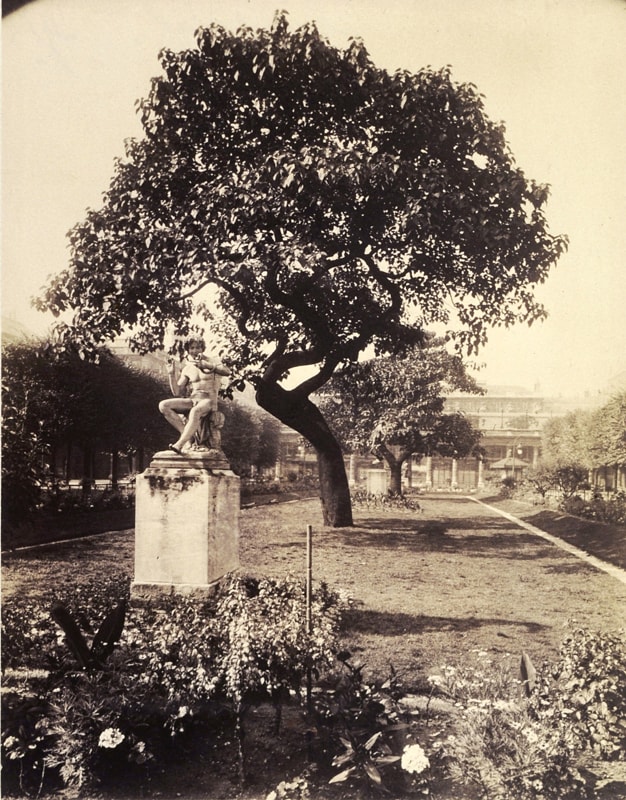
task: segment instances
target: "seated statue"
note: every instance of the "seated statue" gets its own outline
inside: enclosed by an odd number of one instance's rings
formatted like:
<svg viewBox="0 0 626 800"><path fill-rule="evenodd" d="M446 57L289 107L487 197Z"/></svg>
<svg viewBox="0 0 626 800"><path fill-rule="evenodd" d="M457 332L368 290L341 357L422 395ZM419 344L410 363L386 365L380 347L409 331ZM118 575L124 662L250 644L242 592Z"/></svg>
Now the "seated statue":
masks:
<svg viewBox="0 0 626 800"><path fill-rule="evenodd" d="M181 456L184 451L195 449L221 451L221 429L224 423L224 416L218 409L218 394L222 377L230 374L228 369L203 355L206 347L203 339L191 336L185 343L186 356L184 365L178 378L176 374L176 366L173 359L168 359L168 372L170 387L174 397L161 401L159 405L159 410L180 435L176 442L169 445L169 449Z"/></svg>

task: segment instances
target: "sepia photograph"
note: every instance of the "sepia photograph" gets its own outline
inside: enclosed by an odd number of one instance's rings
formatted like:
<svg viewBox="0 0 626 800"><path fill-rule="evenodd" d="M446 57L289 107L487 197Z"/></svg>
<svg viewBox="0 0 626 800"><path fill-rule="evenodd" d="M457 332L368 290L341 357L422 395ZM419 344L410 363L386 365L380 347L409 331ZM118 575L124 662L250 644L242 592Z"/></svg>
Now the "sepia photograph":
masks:
<svg viewBox="0 0 626 800"><path fill-rule="evenodd" d="M2 3L1 342L2 399L1 756L2 797L71 800L410 800L626 800L626 47L626 0L284 0L24 0Z"/></svg>

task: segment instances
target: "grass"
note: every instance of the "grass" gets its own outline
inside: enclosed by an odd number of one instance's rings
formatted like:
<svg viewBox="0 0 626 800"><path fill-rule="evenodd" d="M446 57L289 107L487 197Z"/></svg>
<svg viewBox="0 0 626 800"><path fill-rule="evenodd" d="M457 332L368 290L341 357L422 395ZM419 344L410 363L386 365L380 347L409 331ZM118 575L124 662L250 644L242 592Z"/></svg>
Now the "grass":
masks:
<svg viewBox="0 0 626 800"><path fill-rule="evenodd" d="M552 510L517 499L502 500L497 498L485 498L486 501L549 533L561 538L584 551L626 570L626 528L618 525L591 521L571 516L556 510Z"/></svg>
<svg viewBox="0 0 626 800"><path fill-rule="evenodd" d="M314 526L313 578L345 591L353 601L344 622L345 644L373 678L385 679L391 665L402 674L406 686L419 687L428 675L446 664L462 662L472 650L487 651L494 659L518 658L522 651L528 652L536 663L555 657L570 619L594 630L615 630L623 624L626 601L626 585L524 530L498 514L463 497L433 496L422 498L423 512L397 511L372 513L355 509L355 527L347 529L324 529L317 499L242 510L240 526L240 559L243 572L274 577L290 574L305 576L305 525ZM129 529L4 555L3 592L36 595L50 586L83 581L98 575L133 573L133 532ZM605 544L609 551L623 546L617 536Z"/></svg>
<svg viewBox="0 0 626 800"><path fill-rule="evenodd" d="M375 516L355 510L355 528L338 530L322 529L316 502L274 508L271 516L261 508L244 518L241 555L243 568L274 576L304 570L304 529L306 522L314 525L314 577L346 591L354 600L345 622L346 645L375 677L385 677L390 663L403 674L407 685L419 686L424 676L445 664L462 662L470 650L485 650L497 659L527 651L536 662L555 657L571 618L592 629L613 630L623 624L626 607L626 586L493 512L462 497L424 497L422 513L394 511Z"/></svg>

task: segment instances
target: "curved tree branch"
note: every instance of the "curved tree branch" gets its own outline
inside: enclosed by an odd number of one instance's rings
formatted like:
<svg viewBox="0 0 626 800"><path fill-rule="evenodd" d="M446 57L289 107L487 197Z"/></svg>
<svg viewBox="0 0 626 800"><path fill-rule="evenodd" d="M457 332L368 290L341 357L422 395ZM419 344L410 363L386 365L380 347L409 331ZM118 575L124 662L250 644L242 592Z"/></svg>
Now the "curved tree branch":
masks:
<svg viewBox="0 0 626 800"><path fill-rule="evenodd" d="M180 301L183 301L192 297L200 291L206 286L215 281L213 276L203 281L197 286L195 288L180 296Z"/></svg>
<svg viewBox="0 0 626 800"><path fill-rule="evenodd" d="M329 347L334 339L328 326L324 324L323 318L319 315L304 302L301 295L287 293L278 285L278 274L280 265L277 261L273 264L268 264L267 273L264 284L270 298L274 302L291 310L300 321L304 323L317 338L319 342L324 343ZM307 289L311 290L310 284Z"/></svg>
<svg viewBox="0 0 626 800"><path fill-rule="evenodd" d="M341 361L341 357L333 356L328 356L317 374L304 381L291 391L295 394L303 397L308 396L323 386L332 376L337 365Z"/></svg>

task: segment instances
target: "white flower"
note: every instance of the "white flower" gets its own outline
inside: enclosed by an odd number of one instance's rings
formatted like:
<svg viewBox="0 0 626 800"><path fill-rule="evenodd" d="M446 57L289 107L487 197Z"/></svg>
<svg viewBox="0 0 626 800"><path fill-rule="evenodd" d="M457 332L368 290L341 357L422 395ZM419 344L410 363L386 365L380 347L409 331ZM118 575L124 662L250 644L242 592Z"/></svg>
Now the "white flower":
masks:
<svg viewBox="0 0 626 800"><path fill-rule="evenodd" d="M178 718L182 718L189 714L189 708L186 706L180 706L178 712L177 716Z"/></svg>
<svg viewBox="0 0 626 800"><path fill-rule="evenodd" d="M401 760L401 767L407 772L417 774L421 773L431 765L424 751L419 744L413 744L411 745L406 745L403 752Z"/></svg>
<svg viewBox="0 0 626 800"><path fill-rule="evenodd" d="M3 743L6 749L10 749L20 742L19 741L16 737L12 736L8 736L4 741Z"/></svg>
<svg viewBox="0 0 626 800"><path fill-rule="evenodd" d="M538 743L538 736L534 729L526 728L523 732L527 740L531 744Z"/></svg>
<svg viewBox="0 0 626 800"><path fill-rule="evenodd" d="M106 728L100 735L98 745L100 747L108 749L113 749L115 748L124 741L124 735L118 728Z"/></svg>
<svg viewBox="0 0 626 800"><path fill-rule="evenodd" d="M504 711L510 711L515 710L516 706L515 702L506 701L501 699L497 699L493 705L494 709Z"/></svg>

